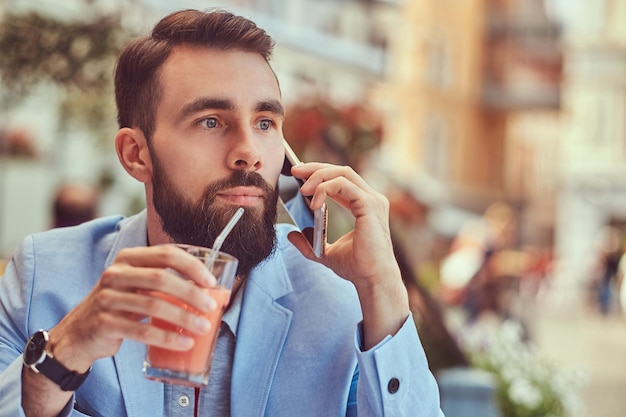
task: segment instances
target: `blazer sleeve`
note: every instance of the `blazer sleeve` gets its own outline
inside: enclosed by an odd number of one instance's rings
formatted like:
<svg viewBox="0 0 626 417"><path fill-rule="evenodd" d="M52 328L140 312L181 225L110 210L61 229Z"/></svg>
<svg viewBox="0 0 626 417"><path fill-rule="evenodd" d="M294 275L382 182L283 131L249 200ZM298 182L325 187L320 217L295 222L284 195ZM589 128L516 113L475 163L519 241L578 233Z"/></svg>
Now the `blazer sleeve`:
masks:
<svg viewBox="0 0 626 417"><path fill-rule="evenodd" d="M35 266L32 237L28 236L24 241L5 268L4 275L0 277L0 416L25 416L24 412L21 406L22 398L22 374L23 362L22 355L24 347L29 337L28 324L33 285ZM83 415L72 410L73 399L58 417Z"/></svg>
<svg viewBox="0 0 626 417"><path fill-rule="evenodd" d="M32 255L28 254L26 248L30 239L27 237L5 268L4 274L0 279L0 415L24 416L21 406L21 394L22 352L28 338L27 331L27 320L32 289L32 278L33 274Z"/></svg>
<svg viewBox="0 0 626 417"><path fill-rule="evenodd" d="M428 366L427 359L420 341L413 318L410 316L395 336L388 336L377 345L365 352L360 351L360 328L355 339L359 372L357 392L357 409L359 417L389 416L426 417L443 417L444 415L440 408L440 399L438 385Z"/></svg>

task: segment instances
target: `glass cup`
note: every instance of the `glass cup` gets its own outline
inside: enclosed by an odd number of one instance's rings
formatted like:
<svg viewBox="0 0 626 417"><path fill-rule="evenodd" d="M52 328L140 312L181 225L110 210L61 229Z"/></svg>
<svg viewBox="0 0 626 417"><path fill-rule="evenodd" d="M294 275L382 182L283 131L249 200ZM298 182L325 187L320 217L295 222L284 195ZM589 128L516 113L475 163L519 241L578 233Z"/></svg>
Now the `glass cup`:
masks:
<svg viewBox="0 0 626 417"><path fill-rule="evenodd" d="M201 315L211 322L211 330L206 334L198 335L158 318L150 318L150 324L163 329L177 332L193 338L195 342L192 348L186 351L174 351L155 346L147 346L143 372L145 377L149 379L172 384L199 387L207 385L215 346L223 314L230 299L231 291L238 265L238 259L228 254L218 251L210 270L217 280L217 286L210 288L197 288L206 292L214 298L217 304L217 308L209 313L202 313L194 309L197 314ZM209 248L187 245L177 244L177 246L198 258L205 264L213 250ZM189 310L193 309L174 297L159 292L158 295L175 305L181 306Z"/></svg>

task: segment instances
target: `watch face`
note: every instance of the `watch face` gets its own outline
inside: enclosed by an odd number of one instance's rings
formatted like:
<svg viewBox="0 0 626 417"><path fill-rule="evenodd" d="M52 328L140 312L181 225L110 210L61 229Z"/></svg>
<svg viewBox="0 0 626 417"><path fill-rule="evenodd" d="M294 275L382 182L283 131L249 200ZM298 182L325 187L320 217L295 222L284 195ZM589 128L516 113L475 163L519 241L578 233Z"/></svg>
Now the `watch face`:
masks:
<svg viewBox="0 0 626 417"><path fill-rule="evenodd" d="M24 353L24 361L26 365L33 365L38 363L45 354L45 349L48 339L46 332L43 331L39 331L32 335L29 341L26 346Z"/></svg>

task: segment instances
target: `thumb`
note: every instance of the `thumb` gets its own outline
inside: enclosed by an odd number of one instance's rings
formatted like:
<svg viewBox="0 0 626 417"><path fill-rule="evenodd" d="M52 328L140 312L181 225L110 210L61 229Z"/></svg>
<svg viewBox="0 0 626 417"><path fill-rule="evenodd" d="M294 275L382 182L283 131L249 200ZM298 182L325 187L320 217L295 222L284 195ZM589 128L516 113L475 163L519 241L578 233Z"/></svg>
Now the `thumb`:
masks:
<svg viewBox="0 0 626 417"><path fill-rule="evenodd" d="M301 232L297 231L292 231L288 233L288 240L301 252L303 256L310 260L315 260L317 259L314 254L312 249L309 244L305 236Z"/></svg>

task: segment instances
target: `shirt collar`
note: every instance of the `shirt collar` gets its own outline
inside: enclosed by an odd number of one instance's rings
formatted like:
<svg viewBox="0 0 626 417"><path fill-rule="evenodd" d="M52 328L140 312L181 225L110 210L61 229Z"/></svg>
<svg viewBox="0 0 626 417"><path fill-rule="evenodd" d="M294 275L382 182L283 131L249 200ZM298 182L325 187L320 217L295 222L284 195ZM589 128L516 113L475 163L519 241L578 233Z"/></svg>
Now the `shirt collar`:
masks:
<svg viewBox="0 0 626 417"><path fill-rule="evenodd" d="M245 287L246 283L244 282L238 290L235 295L230 306L227 311L223 314L222 320L229 328L233 335L237 336L237 329L239 321Z"/></svg>

